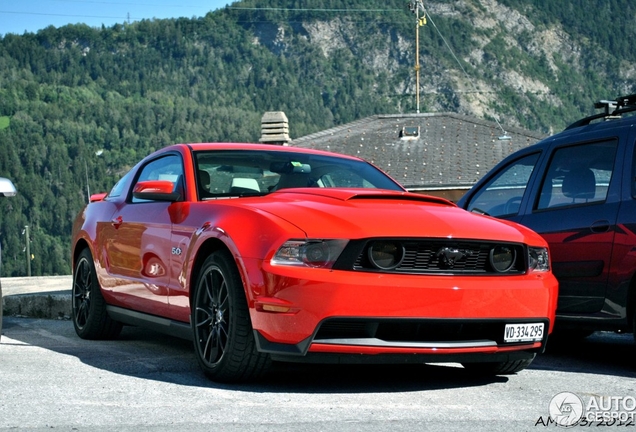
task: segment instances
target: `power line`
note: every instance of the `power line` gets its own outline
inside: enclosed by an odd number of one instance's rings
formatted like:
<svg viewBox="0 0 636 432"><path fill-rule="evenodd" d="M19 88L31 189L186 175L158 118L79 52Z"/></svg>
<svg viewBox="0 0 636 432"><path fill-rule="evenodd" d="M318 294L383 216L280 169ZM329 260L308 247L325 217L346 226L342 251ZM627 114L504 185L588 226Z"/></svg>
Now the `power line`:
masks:
<svg viewBox="0 0 636 432"><path fill-rule="evenodd" d="M106 1L84 0L58 0L58 3L68 3L91 4L100 4L120 6L151 6L155 8L156 4L151 2L144 3L134 2L124 2ZM198 5L178 4L172 5L162 5L162 7L187 8L198 8Z"/></svg>
<svg viewBox="0 0 636 432"><path fill-rule="evenodd" d="M11 14L26 15L49 16L67 17L80 18L99 18L120 19L124 19L127 17L114 16L92 15L87 15L83 14L79 15L75 14L63 14L51 13L29 12L5 11L0 10L0 14ZM130 18L137 19L132 17Z"/></svg>
<svg viewBox="0 0 636 432"><path fill-rule="evenodd" d="M345 9L323 8L288 8L252 7L236 7L228 6L227 9L234 10L252 10L283 11L292 11L315 12L381 12L404 12L400 9Z"/></svg>
<svg viewBox="0 0 636 432"><path fill-rule="evenodd" d="M460 68L464 74L470 85L475 93L479 93L479 92L472 80L449 44L446 39L438 28L428 12L428 10L425 10L425 14L428 19L431 23L457 63ZM502 140L506 140L510 139L507 134L503 127L496 117L493 117L496 123L503 133L503 135L499 138Z"/></svg>
<svg viewBox="0 0 636 432"><path fill-rule="evenodd" d="M399 9L346 9L324 8L284 8L262 7L237 7L227 6L226 9L238 11L268 11L291 12L319 12L340 13L344 12L351 13L389 13L404 12ZM0 10L0 14L28 15L39 16L54 16L61 17L84 18L113 19L119 19L126 20L128 19L137 20L144 19L131 16L118 16L96 15L58 13L52 13L25 11L8 11ZM104 4L128 6L152 6L152 4L140 3L109 2L91 1L87 2L81 1L65 0L77 3L87 3ZM191 7L186 5L166 5L167 7L184 8ZM382 20L382 22L402 22L391 20ZM240 22L260 22L258 21L247 21L243 20Z"/></svg>

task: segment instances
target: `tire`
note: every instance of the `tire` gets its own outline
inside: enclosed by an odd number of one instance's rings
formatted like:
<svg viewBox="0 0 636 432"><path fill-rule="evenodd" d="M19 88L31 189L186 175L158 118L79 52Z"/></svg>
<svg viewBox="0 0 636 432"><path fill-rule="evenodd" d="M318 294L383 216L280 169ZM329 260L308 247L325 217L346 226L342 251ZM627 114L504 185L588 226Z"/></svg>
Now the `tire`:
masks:
<svg viewBox="0 0 636 432"><path fill-rule="evenodd" d="M475 375L507 375L516 373L528 367L534 359L536 355L533 355L532 358L526 359L506 361L507 362L490 362L462 363L463 367Z"/></svg>
<svg viewBox="0 0 636 432"><path fill-rule="evenodd" d="M110 318L106 309L106 303L102 295L91 254L88 249L83 249L74 265L72 295L72 318L75 330L78 336L83 339L95 340L102 339L112 339L118 336L122 329L122 324Z"/></svg>
<svg viewBox="0 0 636 432"><path fill-rule="evenodd" d="M258 352L256 346L244 289L232 255L225 251L218 251L207 257L198 276L192 301L191 318L194 342L197 359L206 376L214 381L227 383L248 381L254 379L263 373L271 362L268 354Z"/></svg>

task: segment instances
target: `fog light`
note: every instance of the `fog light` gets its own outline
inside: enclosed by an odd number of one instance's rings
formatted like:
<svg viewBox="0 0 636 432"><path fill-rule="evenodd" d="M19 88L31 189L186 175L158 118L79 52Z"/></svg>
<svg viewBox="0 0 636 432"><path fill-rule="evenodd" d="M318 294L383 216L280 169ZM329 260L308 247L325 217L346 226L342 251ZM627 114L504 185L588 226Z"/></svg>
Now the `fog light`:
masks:
<svg viewBox="0 0 636 432"><path fill-rule="evenodd" d="M400 265L404 257L404 248L402 244L396 242L382 241L376 241L368 248L368 257L372 265L383 270L390 270L394 269Z"/></svg>
<svg viewBox="0 0 636 432"><path fill-rule="evenodd" d="M492 266L495 271L502 273L506 272L510 270L514 264L516 256L516 252L512 247L508 246L503 246L499 245L492 249L490 253L490 261Z"/></svg>

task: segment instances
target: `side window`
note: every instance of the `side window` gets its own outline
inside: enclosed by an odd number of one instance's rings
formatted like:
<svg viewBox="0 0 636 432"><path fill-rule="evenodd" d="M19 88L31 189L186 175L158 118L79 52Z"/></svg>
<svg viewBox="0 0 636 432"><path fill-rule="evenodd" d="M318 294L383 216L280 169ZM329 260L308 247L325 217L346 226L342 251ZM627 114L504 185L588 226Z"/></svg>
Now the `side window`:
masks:
<svg viewBox="0 0 636 432"><path fill-rule="evenodd" d="M108 197L112 198L121 196L124 190L124 188L128 180L132 173L130 170L129 172L122 177L113 187L110 192L109 191Z"/></svg>
<svg viewBox="0 0 636 432"><path fill-rule="evenodd" d="M504 168L489 182L476 193L469 203L467 209L470 211L479 211L495 217L517 214L519 210L521 201L525 193L530 177L539 157L540 153L535 153L516 160Z"/></svg>
<svg viewBox="0 0 636 432"><path fill-rule="evenodd" d="M603 202L606 198L614 167L617 144L617 140L606 141L572 146L557 149L554 153L544 176L536 209L541 210L567 206L583 205L591 203Z"/></svg>
<svg viewBox="0 0 636 432"><path fill-rule="evenodd" d="M142 168L136 182L132 185L142 181L155 180L167 180L173 182L175 189L183 187L183 165L180 157L176 155L168 155L154 160L150 162ZM147 202L147 200L138 199L133 197L131 202L136 203Z"/></svg>

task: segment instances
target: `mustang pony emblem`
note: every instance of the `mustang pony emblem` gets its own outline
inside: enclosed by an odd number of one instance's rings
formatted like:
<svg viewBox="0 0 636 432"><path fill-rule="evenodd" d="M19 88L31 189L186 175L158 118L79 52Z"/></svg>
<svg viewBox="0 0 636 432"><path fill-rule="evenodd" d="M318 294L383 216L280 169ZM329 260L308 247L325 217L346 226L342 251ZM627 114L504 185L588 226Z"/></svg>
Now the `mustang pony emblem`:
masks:
<svg viewBox="0 0 636 432"><path fill-rule="evenodd" d="M453 268L456 262L463 260L467 257L472 255L472 251L466 250L462 250L454 248L448 247L444 247L439 249L436 255L444 265L450 268Z"/></svg>

